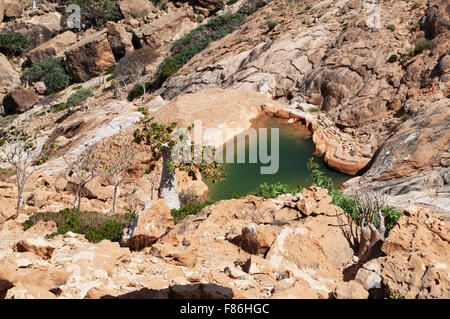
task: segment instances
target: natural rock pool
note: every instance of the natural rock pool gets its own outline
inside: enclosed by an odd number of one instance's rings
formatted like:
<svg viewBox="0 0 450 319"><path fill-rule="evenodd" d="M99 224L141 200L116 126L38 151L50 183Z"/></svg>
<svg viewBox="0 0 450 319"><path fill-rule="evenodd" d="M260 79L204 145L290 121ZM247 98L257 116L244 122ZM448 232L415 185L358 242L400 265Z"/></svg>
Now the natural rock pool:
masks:
<svg viewBox="0 0 450 319"><path fill-rule="evenodd" d="M286 119L281 119L268 116L262 116L254 121L253 127L257 129L260 128L268 128L268 154L271 154L270 145L270 128L279 128L279 169L276 174L268 175L262 175L259 167L268 165L260 163L258 155L258 163L238 163L224 163L224 167L227 178L223 181L217 181L214 183L208 180L205 181L209 188L209 197L213 200L227 199L232 198L234 194L245 194L257 190L258 186L265 182L270 184L278 182L292 186L302 185L303 186L309 186L312 182L307 165L308 159L313 156L323 172L328 176L332 178L335 189L340 187L342 183L352 177L348 175L338 172L326 166L322 159L313 155L315 146L312 141L310 133L306 127L300 123L288 124ZM249 159L249 142L247 138L245 147L246 159ZM239 151L243 151L242 146L239 150L235 144L235 159Z"/></svg>

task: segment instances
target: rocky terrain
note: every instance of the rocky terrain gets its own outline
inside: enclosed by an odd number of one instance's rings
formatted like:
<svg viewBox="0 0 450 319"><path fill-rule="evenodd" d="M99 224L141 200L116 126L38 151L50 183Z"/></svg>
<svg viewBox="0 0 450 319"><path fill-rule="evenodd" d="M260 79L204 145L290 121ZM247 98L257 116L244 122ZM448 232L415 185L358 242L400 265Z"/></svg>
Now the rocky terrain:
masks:
<svg viewBox="0 0 450 319"><path fill-rule="evenodd" d="M4 39L0 41L0 130L25 124L27 130L40 132L36 144L57 146L34 166L36 170L25 184L20 212L16 217L18 187L14 171L3 161L0 166L0 298L413 298L449 298L450 134L450 6L446 0L410 1L329 0L317 1L272 0L202 1L95 0L97 6L109 3L103 19L95 19L94 7L83 7L80 28L70 28L66 8L73 1L53 0L32 1L0 0L0 35L19 34L28 45L16 53ZM48 237L59 229L53 221L40 222L25 231L21 224L40 211L56 212L73 207L77 192L77 180L69 171L68 159L74 161L91 146L108 138L129 136L139 125L143 106L157 122L167 124L174 121L184 128L201 119L204 128L237 128L235 136L251 127L254 119L263 114L303 123L311 133L316 153L330 167L353 176L340 191L349 196L366 186L379 193L389 193L388 204L404 212L382 245L380 253L362 264L357 261L359 227L336 205L326 190L312 185L299 194L285 194L271 200L253 196L217 202L176 222L167 204L158 197L158 183L164 163L148 146L135 145L135 158L125 172L117 199L117 214L133 212L139 215L117 243L106 240L92 244L83 235L70 232ZM81 202L82 210L110 214L115 187L101 175L83 186ZM209 192L199 172L176 171L177 192L206 200ZM221 35L210 39L203 50L190 42L184 45L197 54L176 47L198 29L197 38L207 35L208 25ZM205 136L205 142L218 147L227 142L224 134ZM214 19L233 14L240 20L231 28ZM178 58L184 62L164 69L164 65Z"/></svg>
<svg viewBox="0 0 450 319"><path fill-rule="evenodd" d="M284 195L272 201L250 196L241 199L221 201L203 210L197 215L188 217L176 226L165 201L156 201L140 215L135 232L123 248L106 240L92 245L81 235L69 233L46 240L42 237L55 231L55 222L40 222L25 232L15 220L6 221L1 228L2 243L0 250L0 289L5 298L318 298L362 298L400 294L407 298L449 298L448 247L449 224L429 210L411 206L401 218L382 247L385 256L370 260L350 280L342 274L352 263L355 242L350 234L354 224L345 216L340 208L330 204L331 199L325 190L313 187L296 196ZM305 202L312 202L316 205L311 211L304 209Z"/></svg>

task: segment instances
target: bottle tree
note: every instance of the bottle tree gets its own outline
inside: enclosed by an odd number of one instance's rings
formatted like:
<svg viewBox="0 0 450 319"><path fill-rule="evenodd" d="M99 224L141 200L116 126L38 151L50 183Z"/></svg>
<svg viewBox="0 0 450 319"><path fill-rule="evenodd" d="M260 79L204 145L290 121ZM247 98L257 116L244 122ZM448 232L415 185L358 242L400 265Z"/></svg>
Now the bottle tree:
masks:
<svg viewBox="0 0 450 319"><path fill-rule="evenodd" d="M148 111L144 108L138 108L143 115L139 123L141 127L137 128L134 132L134 141L139 144L142 143L150 147L154 158L157 159L162 157L163 161L160 184L158 189L159 197L165 200L171 209L180 209L180 203L175 172L176 169L193 174L200 172L205 177L214 181L219 180L223 180L225 177L223 165L215 160L216 150L211 146L205 146L197 145L192 142L183 143L182 141L187 141L186 132L180 133L177 129L177 123L173 122L167 125L155 122L153 118L149 116ZM187 161L173 160L174 154L189 154L188 158L193 160ZM190 132L193 126L189 126L186 131Z"/></svg>

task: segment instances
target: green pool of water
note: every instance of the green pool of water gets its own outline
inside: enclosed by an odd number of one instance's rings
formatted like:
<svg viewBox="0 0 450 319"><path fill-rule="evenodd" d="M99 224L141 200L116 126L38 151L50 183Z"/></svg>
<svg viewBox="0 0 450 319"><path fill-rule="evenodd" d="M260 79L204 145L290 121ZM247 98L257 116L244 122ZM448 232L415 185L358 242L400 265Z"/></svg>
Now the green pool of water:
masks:
<svg viewBox="0 0 450 319"><path fill-rule="evenodd" d="M223 181L217 181L213 183L207 179L205 181L209 188L209 195L212 200L230 199L236 194L245 194L257 190L258 186L265 182L270 184L278 182L292 186L308 186L312 184L309 171L307 168L307 162L310 157L314 157L320 168L326 175L332 178L335 189L340 187L344 181L352 177L336 171L326 166L322 159L313 155L314 151L314 145L309 132L301 123L288 124L286 119L282 119L265 116L256 119L253 125L254 128L268 128L268 142L269 155L271 150L270 145L270 128L279 128L279 168L278 172L272 175L262 175L259 167L268 165L260 163L258 155L258 163L238 163L224 163L224 167L227 178ZM245 146L246 158L248 160L249 150L249 144L248 139ZM235 159L238 152L244 150L242 145L239 150L235 144Z"/></svg>

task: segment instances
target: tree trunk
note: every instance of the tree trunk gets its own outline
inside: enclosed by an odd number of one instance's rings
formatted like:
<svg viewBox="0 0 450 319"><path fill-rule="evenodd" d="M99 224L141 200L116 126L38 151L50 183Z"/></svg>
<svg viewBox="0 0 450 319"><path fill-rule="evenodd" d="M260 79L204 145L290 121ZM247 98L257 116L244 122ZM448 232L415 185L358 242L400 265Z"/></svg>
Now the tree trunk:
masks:
<svg viewBox="0 0 450 319"><path fill-rule="evenodd" d="M17 203L16 218L19 216L20 208L22 204L22 195L23 189L24 188L20 187L18 189L18 199Z"/></svg>
<svg viewBox="0 0 450 319"><path fill-rule="evenodd" d="M81 200L81 196L82 190L84 186L85 185L80 185L77 191L77 200L76 198L77 203L75 209L78 212L80 212Z"/></svg>
<svg viewBox="0 0 450 319"><path fill-rule="evenodd" d="M118 184L114 185L114 190L113 205L113 213L115 216L116 212L116 205L117 199L118 185L116 185Z"/></svg>
<svg viewBox="0 0 450 319"><path fill-rule="evenodd" d="M168 168L167 164L170 159L171 155L170 150L168 146L163 146L162 150L163 164L161 176L161 181L159 187L159 197L165 200L168 205L170 209L180 209L180 205L179 196L177 189L177 183L175 173L171 173Z"/></svg>

